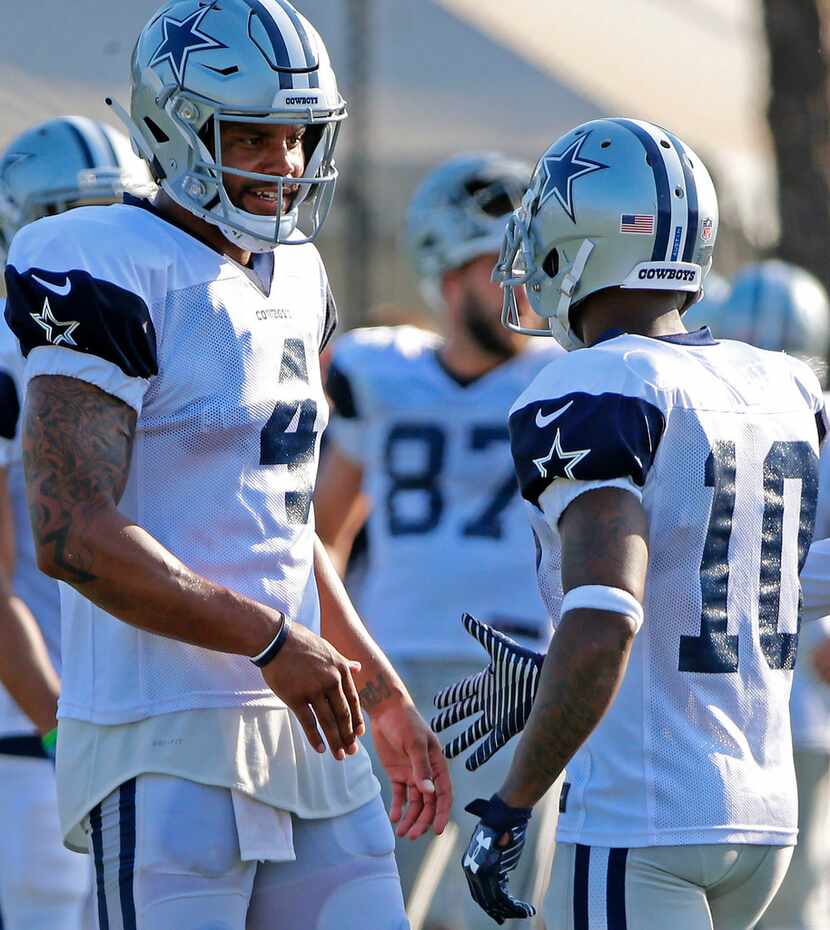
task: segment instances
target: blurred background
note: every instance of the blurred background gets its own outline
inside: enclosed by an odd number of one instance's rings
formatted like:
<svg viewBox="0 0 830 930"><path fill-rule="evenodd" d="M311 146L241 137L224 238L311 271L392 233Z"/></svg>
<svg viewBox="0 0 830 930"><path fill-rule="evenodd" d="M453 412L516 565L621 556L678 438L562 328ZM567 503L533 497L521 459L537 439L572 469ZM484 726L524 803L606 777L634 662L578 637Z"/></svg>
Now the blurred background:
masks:
<svg viewBox="0 0 830 930"><path fill-rule="evenodd" d="M439 160L462 150L495 148L533 162L558 135L580 122L601 115L634 115L669 127L696 148L711 169L719 189L723 217L715 269L727 276L746 260L774 255L796 262L830 283L823 245L830 241L830 179L827 65L823 52L830 0L608 0L566 5L546 0L340 0L296 0L326 41L350 112L337 152L341 178L333 212L320 242L345 324L353 325L376 316L416 315L423 309L412 273L399 249L406 201L423 173ZM116 122L103 100L109 93L126 103L129 54L138 31L160 3L156 0L124 0L108 4L95 0L33 0L4 11L0 42L0 147L37 120L73 112Z"/></svg>

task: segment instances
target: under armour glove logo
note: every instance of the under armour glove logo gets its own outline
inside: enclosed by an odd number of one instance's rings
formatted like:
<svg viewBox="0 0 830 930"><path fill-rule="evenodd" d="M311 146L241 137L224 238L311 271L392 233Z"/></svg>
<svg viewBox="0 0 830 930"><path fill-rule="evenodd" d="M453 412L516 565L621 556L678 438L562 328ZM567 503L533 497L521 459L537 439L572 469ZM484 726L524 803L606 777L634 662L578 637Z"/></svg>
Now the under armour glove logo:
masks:
<svg viewBox="0 0 830 930"><path fill-rule="evenodd" d="M476 714L481 714L470 726L444 746L444 755L451 760L478 741L483 740L465 760L465 767L473 772L524 728L530 713L539 682L544 655L522 647L508 636L477 620L468 614L464 614L462 620L464 627L484 648L490 656L490 664L480 672L469 676L439 692L434 699L435 706L443 711L430 722L436 735Z"/></svg>
<svg viewBox="0 0 830 930"><path fill-rule="evenodd" d="M496 793L490 800L478 799L467 805L465 810L481 817L468 846L462 861L463 870L473 899L499 925L512 918L526 918L536 914L533 906L512 896L508 888L509 873L518 865L525 841L527 826L531 813L530 809L509 807Z"/></svg>
<svg viewBox="0 0 830 930"><path fill-rule="evenodd" d="M480 866L483 860L482 855L488 851L491 847L493 838L483 827L474 837L463 860L463 867L470 870L473 874L477 874ZM475 847L473 850L473 843L475 843Z"/></svg>

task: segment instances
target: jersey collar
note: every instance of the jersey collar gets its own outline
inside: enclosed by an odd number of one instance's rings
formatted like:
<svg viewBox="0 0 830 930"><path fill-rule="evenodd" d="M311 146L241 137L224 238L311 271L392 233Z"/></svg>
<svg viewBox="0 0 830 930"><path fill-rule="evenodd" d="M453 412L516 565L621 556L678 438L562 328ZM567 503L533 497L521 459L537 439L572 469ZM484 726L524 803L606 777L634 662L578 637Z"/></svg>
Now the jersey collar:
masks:
<svg viewBox="0 0 830 930"><path fill-rule="evenodd" d="M691 332L671 334L662 336L644 337L679 345L692 346L709 346L718 345L718 341L714 339L708 326L705 325ZM627 334L623 328L614 328L605 332L593 345L597 345L601 343Z"/></svg>

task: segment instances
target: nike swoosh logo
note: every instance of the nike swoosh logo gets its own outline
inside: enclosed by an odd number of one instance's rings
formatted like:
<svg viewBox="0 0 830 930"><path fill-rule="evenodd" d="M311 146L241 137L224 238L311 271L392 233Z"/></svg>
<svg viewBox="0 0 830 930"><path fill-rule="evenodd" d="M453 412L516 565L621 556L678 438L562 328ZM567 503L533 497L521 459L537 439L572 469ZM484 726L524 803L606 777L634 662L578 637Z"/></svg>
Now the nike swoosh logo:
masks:
<svg viewBox="0 0 830 930"><path fill-rule="evenodd" d="M46 281L40 278L36 275L32 274L32 278L44 287L60 296L65 296L70 293L72 284L68 277L62 285L57 285L51 282Z"/></svg>
<svg viewBox="0 0 830 930"><path fill-rule="evenodd" d="M538 428L543 428L547 426L567 411L573 403L573 399L561 408L548 415L543 415L541 410L537 410L536 419L535 421Z"/></svg>

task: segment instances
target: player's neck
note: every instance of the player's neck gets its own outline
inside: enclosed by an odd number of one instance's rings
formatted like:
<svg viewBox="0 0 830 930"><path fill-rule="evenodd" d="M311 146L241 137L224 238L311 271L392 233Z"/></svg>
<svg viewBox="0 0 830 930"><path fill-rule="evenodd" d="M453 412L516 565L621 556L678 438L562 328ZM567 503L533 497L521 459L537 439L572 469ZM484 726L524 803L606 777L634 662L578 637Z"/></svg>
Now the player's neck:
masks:
<svg viewBox="0 0 830 930"><path fill-rule="evenodd" d="M217 226L211 224L189 212L170 198L164 191L160 191L155 201L155 207L167 220L195 237L214 250L235 260L240 264L249 266L252 254L234 245L225 237Z"/></svg>
<svg viewBox="0 0 830 930"><path fill-rule="evenodd" d="M493 370L508 361L513 356L496 355L485 351L474 344L471 340L448 334L438 354L442 365L452 377L461 382L471 382Z"/></svg>
<svg viewBox="0 0 830 930"><path fill-rule="evenodd" d="M666 336L686 332L677 304L677 296L672 293L659 293L627 292L620 291L616 293L606 293L598 300L588 299L580 312L579 321L581 326L583 343L592 345L610 330L621 329L630 334L654 337Z"/></svg>

